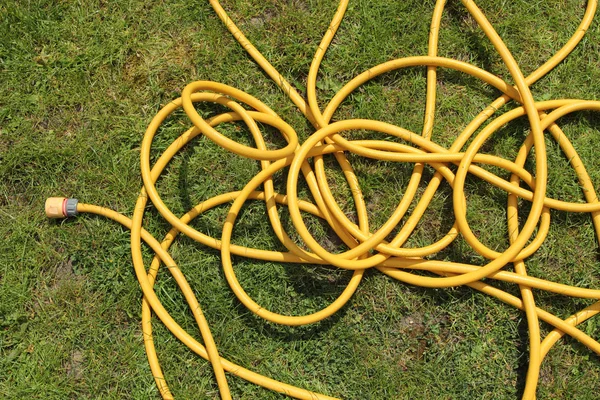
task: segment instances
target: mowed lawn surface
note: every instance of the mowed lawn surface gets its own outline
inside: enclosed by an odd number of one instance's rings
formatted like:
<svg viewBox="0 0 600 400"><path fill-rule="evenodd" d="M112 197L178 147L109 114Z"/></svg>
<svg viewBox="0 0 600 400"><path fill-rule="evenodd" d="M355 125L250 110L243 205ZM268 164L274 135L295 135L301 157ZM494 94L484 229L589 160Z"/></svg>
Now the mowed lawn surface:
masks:
<svg viewBox="0 0 600 400"><path fill-rule="evenodd" d="M88 215L65 221L48 221L42 212L45 198L62 194L131 215L140 187L139 158L141 138L153 115L193 80L215 80L251 93L276 111L305 140L314 130L283 92L251 60L204 1L31 1L0 1L0 397L19 399L159 399L144 351L140 323L141 293L131 265L128 231L111 221ZM237 301L221 273L219 253L183 238L173 246L173 255L198 296L222 356L265 375L318 392L349 399L419 398L426 399L516 399L522 394L527 365L528 337L524 314L470 288L424 289L396 282L375 271L369 271L349 304L333 317L315 325L296 328L277 326L259 319ZM350 78L375 65L394 58L426 54L433 1L360 1L353 1L324 61L318 79L318 94L322 107ZM227 0L222 5L260 51L303 95L310 61L337 5L332 1ZM539 2L490 0L479 4L528 75L550 57L574 33L585 10L582 0ZM316 311L335 299L350 279L350 272L307 265L285 265L234 258L236 272L245 289L264 307L283 313L298 315ZM259 169L258 163L227 153L205 138L198 138L173 160L158 183L160 193L177 215L201 201L225 191L239 190ZM573 285L600 288L600 260L590 216L553 211L551 232L542 248L526 261L529 274ZM334 119L376 118L420 133L425 99L425 68L410 68L381 76L359 89L342 104ZM600 390L599 357L573 339L563 338L550 353L542 366L538 395L540 399L596 399ZM558 98L600 99L600 24L596 21L572 55L531 89L537 101ZM440 69L434 141L447 147L478 112L499 95L495 89L461 73ZM219 398L210 364L184 347L157 321L154 325L157 352L172 392L180 399ZM510 75L481 30L459 2L450 0L442 21L439 54L475 64L511 82ZM369 208L372 230L382 225L401 199L413 166L350 157ZM468 219L480 240L497 251L507 248L505 193L475 178L467 179ZM600 117L584 111L559 121L600 190ZM235 228L234 242L265 249L282 249L268 224L264 205L256 201L246 206ZM453 223L451 189L443 184L408 246L426 245L442 237ZM577 179L556 142L548 135L549 179L548 196L569 201L584 201ZM173 280L163 270L155 290L174 318L200 341L200 334ZM485 152L513 159L528 131L526 121L518 121L501 129L484 147ZM538 305L564 318L592 302L536 291ZM191 125L181 112L166 122L153 144L153 157ZM435 258L483 265L484 260L460 238ZM328 158L329 179L342 208L352 216L353 202L338 166ZM283 397L233 377L228 378L234 398L274 399ZM227 206L203 214L193 226L218 238ZM306 218L316 237L333 252L341 246L319 220ZM159 238L169 227L150 206L144 226ZM242 123L223 127L223 133L245 144L253 143ZM600 339L600 322L596 317L581 325L584 332ZM266 130L270 146L282 146L279 134ZM277 190L285 193L285 174L275 176ZM425 187L433 172L428 166L421 187ZM517 296L516 286L497 284ZM527 204L522 201L522 219L527 216ZM221 110L204 108L205 116ZM506 178L506 171L492 170Z"/></svg>

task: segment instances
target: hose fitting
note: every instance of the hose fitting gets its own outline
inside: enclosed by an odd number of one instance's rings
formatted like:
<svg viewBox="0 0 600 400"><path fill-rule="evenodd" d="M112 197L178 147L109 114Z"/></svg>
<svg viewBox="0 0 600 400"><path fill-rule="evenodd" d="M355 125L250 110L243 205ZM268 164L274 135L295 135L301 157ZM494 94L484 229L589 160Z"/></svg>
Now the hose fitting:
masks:
<svg viewBox="0 0 600 400"><path fill-rule="evenodd" d="M75 216L78 214L77 209L78 200L74 198L55 197L51 197L46 200L45 205L45 210L47 217L52 218L63 218Z"/></svg>

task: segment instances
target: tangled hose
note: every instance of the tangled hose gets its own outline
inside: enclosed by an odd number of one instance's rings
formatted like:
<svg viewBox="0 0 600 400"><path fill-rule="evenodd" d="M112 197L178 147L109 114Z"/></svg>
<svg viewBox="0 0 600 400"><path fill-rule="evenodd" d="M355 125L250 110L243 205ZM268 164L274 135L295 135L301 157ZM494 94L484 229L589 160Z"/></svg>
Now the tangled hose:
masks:
<svg viewBox="0 0 600 400"><path fill-rule="evenodd" d="M258 374L220 357L206 320L191 288L168 251L179 233L220 251L224 275L239 301L255 314L274 323L295 326L314 323L329 317L345 305L356 290L366 270L372 267L404 283L433 288L465 285L490 295L525 312L529 331L529 364L523 399L535 399L541 362L555 343L566 333L600 355L600 343L575 327L600 312L599 301L564 320L536 306L532 289L548 291L563 295L600 300L600 290L572 286L528 276L525 262L544 242L550 228L550 209L591 214L596 233L600 240L600 203L586 169L573 146L556 122L561 117L580 110L600 110L600 102L568 99L536 102L528 88L564 60L582 39L595 14L597 0L589 0L581 23L569 41L545 63L526 78L507 48L475 2L468 0L461 1L497 50L515 82L514 86L486 71L464 62L437 56L438 36L445 0L437 0L432 18L427 56L401 58L375 66L349 81L321 111L317 102L316 85L319 66L342 20L348 1L342 0L316 52L309 71L306 100L289 84L243 35L216 0L210 0L212 7L228 29L249 54L288 96L314 126L315 131L304 143L300 143L296 132L271 109L253 96L226 85L207 81L193 82L184 89L181 96L161 109L148 126L141 146L141 171L144 184L131 219L107 208L81 203L76 206L77 212L98 214L113 219L131 230L131 246L134 269L143 292L142 323L147 356L160 393L165 400L173 398L160 367L152 339L151 313L155 314L176 337L193 351L211 362L222 399L231 399L225 371L264 387L300 399L332 399L328 396L292 386ZM331 265L353 271L352 278L337 299L320 311L304 316L283 315L267 310L249 296L236 278L232 263L232 254L260 260ZM261 170L239 191L221 194L199 204L181 217L176 216L163 202L154 184L171 159L197 135L204 135L225 149L241 156L260 161ZM331 121L338 107L359 86L386 72L414 66L427 67L427 94L423 128L420 136L396 125L373 120L357 119ZM448 149L436 144L431 137L435 119L436 73L438 66L470 74L504 93L470 121ZM352 166L345 156L350 153L378 160L415 163L406 192L387 222L374 232L370 231L366 204ZM500 253L482 244L472 231L466 218L467 202L463 187L468 174L474 175L507 192L507 218L509 247ZM231 244L233 228L242 207L249 199L266 202L269 221L276 236L288 251L270 251ZM422 247L404 247L443 180L451 186L455 221L448 233L436 242ZM583 204L553 199L545 196L548 176L544 131L556 140L579 178L587 203ZM204 345L195 340L166 311L153 289L161 265L167 266L185 297L200 329ZM502 126L522 116L528 119L530 130L514 161L479 152L485 142ZM150 161L152 141L163 120L182 107L193 125L167 148L153 166ZM344 174L354 200L357 223L348 218L336 201L328 184L323 156L332 153ZM309 213L324 220L350 250L333 254L321 246L304 223L301 212ZM449 246L460 234L476 252L489 261L482 266L442 261L428 258ZM219 240L201 233L188 224L200 214L224 203L232 203ZM141 226L148 199L173 228L160 243ZM215 129L220 124L242 120L252 135L257 147L248 147L226 137ZM257 123L268 125L279 131L288 144L281 149L269 150ZM277 210L281 205L288 208L295 229L306 247L296 244L284 230ZM397 141L344 139L344 133L355 130L375 131L395 137ZM218 103L231 111L206 119L197 114L195 103ZM286 194L275 193L272 175L289 166ZM520 298L492 286L484 277L519 285ZM436 171L420 198L414 199L426 164ZM532 203L529 213L521 227L517 216L519 197ZM302 173L314 201L300 200L297 188ZM144 265L141 248L142 240L151 247L156 255L149 267ZM495 166L511 173L510 179L506 180L484 169L481 165ZM521 106L493 118L497 111L509 101L517 101ZM542 341L539 324L541 319L555 328ZM535 174L528 172L523 166L534 148ZM405 222L401 223L413 201L417 204ZM385 240L397 227L399 231L391 241ZM58 214L67 216L65 202ZM515 273L502 269L512 263ZM428 276L410 271L428 271Z"/></svg>

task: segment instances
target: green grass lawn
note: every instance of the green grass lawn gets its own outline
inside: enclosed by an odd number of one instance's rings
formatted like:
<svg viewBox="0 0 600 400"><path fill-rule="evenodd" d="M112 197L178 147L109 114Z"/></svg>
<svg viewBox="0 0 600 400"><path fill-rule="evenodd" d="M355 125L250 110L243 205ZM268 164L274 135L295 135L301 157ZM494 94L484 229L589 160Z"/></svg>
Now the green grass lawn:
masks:
<svg viewBox="0 0 600 400"><path fill-rule="evenodd" d="M82 0L78 1L0 1L0 397L19 399L159 399L145 355L140 325L141 293L130 261L129 232L111 221L88 215L70 220L48 221L43 212L45 198L61 194L131 215L140 188L139 149L144 130L156 112L193 80L215 80L255 95L294 127L303 141L313 132L309 123L280 90L243 51L205 1ZM222 356L267 376L318 392L349 399L417 398L428 399L517 399L523 392L528 354L527 326L523 313L466 287L430 290L399 283L370 270L350 303L332 318L311 326L290 328L263 322L239 303L221 273L219 253L183 238L173 246L173 255L197 294ZM426 54L429 25L434 1L353 1L320 70L318 93L322 105L354 75L392 58ZM313 53L338 4L332 1L227 0L222 5L260 51L302 94ZM491 0L479 4L504 39L527 76L547 59L573 34L584 12L583 0L539 2ZM349 272L306 265L285 265L235 258L236 273L250 295L275 312L302 314L317 310L332 301L349 281ZM240 189L260 169L257 163L227 153L201 137L174 159L157 185L162 196L175 213L183 213L198 202L222 192ZM531 275L579 286L600 288L600 260L590 216L552 211L552 226L546 244L526 262ZM420 133L425 99L425 69L411 68L387 74L366 84L343 103L334 118L376 118ZM571 338L564 338L553 348L542 366L538 395L540 399L596 399L600 390L600 358ZM586 37L570 57L531 89L536 99L581 98L600 100L600 23L594 22ZM439 70L437 123L432 140L449 147L461 128L500 93L452 70ZM175 398L217 399L218 393L210 364L186 349L158 321L154 326L158 355ZM509 80L508 70L461 3L450 0L442 21L439 54L472 63ZM384 223L405 190L412 167L349 156L360 180L374 229ZM506 249L505 193L474 178L467 180L468 216L474 232L492 249ZM596 186L600 180L600 116L582 111L559 122L579 152ZM256 203L246 206L236 225L235 242L266 249L281 249L267 224L264 205ZM549 176L548 196L573 202L583 199L576 177L556 143L548 136ZM451 225L451 189L444 183L408 245L422 245L440 238ZM171 315L196 338L201 337L174 281L163 272L155 289ZM520 122L504 127L486 145L485 152L513 159L528 129ZM538 292L537 305L565 318L591 302ZM164 125L154 143L155 156L190 125L181 112ZM228 378L234 398L271 399L283 397L233 377ZM484 260L460 238L436 258L482 264ZM199 217L193 226L218 237L228 208L221 207ZM333 186L344 208L351 211L350 193L334 163L327 160ZM159 238L168 230L168 225L150 207L144 226ZM582 324L583 331L599 340L600 324L597 318ZM227 134L249 144L247 131L230 128ZM309 221L323 237L327 234L318 221ZM280 191L285 190L285 176L275 177ZM517 286L498 285L516 295ZM427 168L423 188L433 173Z"/></svg>

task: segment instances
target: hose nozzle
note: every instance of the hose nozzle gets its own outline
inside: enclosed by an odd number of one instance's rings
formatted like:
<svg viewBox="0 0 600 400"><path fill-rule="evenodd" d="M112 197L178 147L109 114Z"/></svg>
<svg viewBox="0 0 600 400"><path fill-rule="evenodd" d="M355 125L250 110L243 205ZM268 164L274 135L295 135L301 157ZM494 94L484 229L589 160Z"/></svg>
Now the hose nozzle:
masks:
<svg viewBox="0 0 600 400"><path fill-rule="evenodd" d="M78 200L73 198L55 197L51 197L46 200L45 205L45 210L47 217L52 218L64 218L78 215L77 208Z"/></svg>

